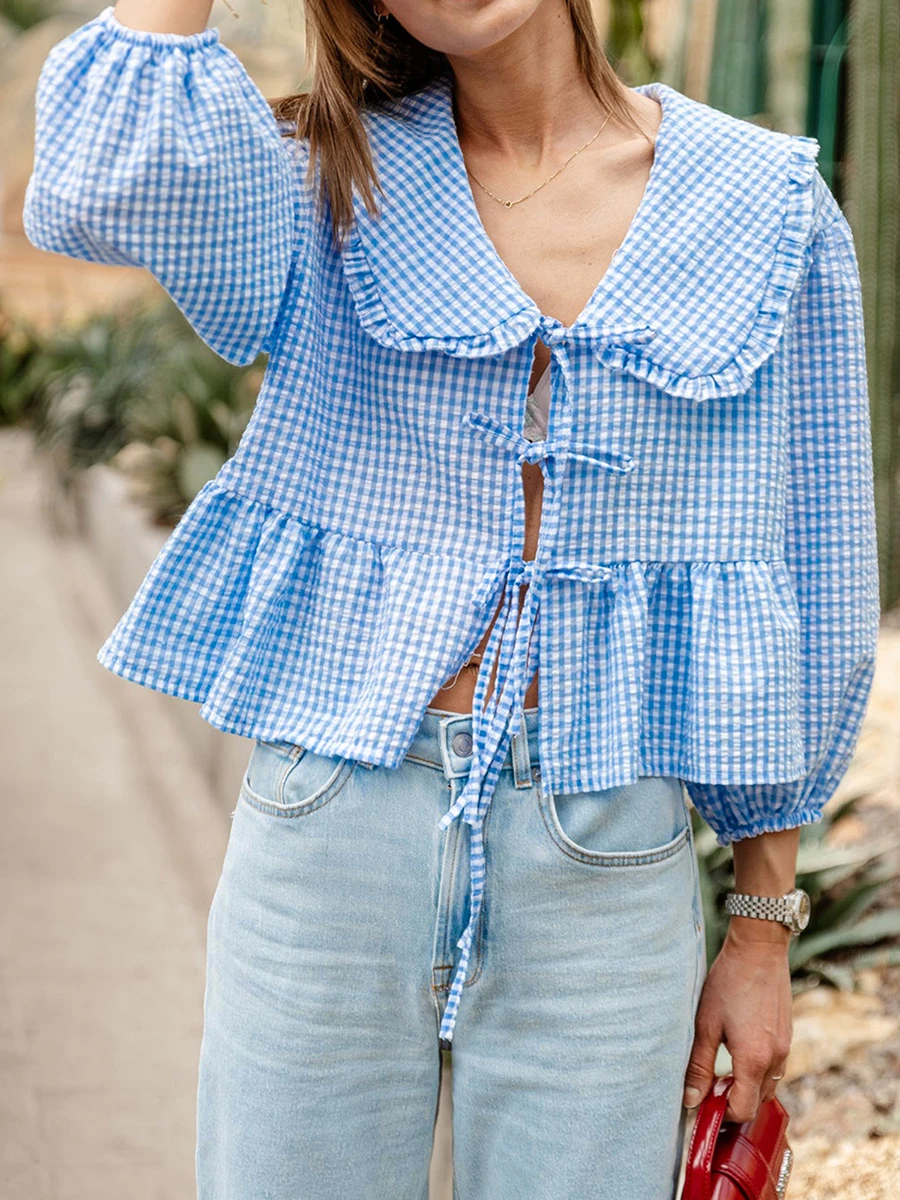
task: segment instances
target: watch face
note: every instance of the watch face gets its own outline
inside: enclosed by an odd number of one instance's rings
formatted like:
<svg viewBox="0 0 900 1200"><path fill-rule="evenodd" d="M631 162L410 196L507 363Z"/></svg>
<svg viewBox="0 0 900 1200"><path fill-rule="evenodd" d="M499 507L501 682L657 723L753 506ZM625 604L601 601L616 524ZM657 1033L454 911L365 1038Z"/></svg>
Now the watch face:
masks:
<svg viewBox="0 0 900 1200"><path fill-rule="evenodd" d="M795 889L794 894L794 911L797 928L802 931L806 928L809 922L811 906L808 894L803 889Z"/></svg>

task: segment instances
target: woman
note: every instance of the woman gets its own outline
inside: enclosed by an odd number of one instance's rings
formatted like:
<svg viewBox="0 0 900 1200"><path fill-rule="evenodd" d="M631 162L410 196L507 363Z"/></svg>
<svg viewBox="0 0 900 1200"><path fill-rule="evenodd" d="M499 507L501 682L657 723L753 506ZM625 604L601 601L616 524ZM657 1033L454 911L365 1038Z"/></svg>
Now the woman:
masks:
<svg viewBox="0 0 900 1200"><path fill-rule="evenodd" d="M788 959L799 826L817 820L850 761L870 686L878 619L869 431L858 277L849 227L815 166L816 143L734 120L658 82L627 89L602 57L586 0L307 0L313 87L271 110L207 22L209 0L122 0L53 48L39 83L36 163L24 214L30 239L50 251L151 269L210 346L237 364L269 352L265 385L237 452L196 498L97 657L120 676L197 701L210 724L255 739L212 912L199 1098L198 1181L202 1200L419 1200L425 1193L443 1045L452 1049L455 1192L463 1200L673 1197L686 1111L711 1087L717 1045L726 1042L735 1066L728 1119L749 1120L783 1074L791 1033ZM708 972L688 797L734 856L736 891L781 903L774 921L759 900L732 915L726 941Z"/></svg>

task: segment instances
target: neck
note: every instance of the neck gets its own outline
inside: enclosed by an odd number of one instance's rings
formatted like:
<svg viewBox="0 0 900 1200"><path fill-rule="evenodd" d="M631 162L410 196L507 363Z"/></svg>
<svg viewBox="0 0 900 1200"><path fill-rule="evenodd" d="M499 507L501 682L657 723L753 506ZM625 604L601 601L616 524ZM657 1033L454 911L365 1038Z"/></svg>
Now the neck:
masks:
<svg viewBox="0 0 900 1200"><path fill-rule="evenodd" d="M460 143L467 149L507 157L526 167L539 167L558 159L560 149L586 140L599 127L606 114L579 67L574 32L565 0L545 0L527 21L506 38L475 56L448 55L454 78L456 120Z"/></svg>

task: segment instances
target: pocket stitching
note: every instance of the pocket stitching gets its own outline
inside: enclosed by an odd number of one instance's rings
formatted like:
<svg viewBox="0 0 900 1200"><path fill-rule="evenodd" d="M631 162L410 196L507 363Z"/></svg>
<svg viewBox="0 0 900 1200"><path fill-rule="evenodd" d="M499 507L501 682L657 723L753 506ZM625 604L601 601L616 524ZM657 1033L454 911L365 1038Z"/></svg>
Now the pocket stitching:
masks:
<svg viewBox="0 0 900 1200"><path fill-rule="evenodd" d="M248 772L245 772L239 795L252 807L266 814L288 818L298 817L320 808L336 797L346 784L357 764L355 760L341 758L331 776L313 794L302 801L294 804L283 803L284 788L294 768L300 763L307 753L307 748L297 746L280 769L275 788L276 800L269 800L254 792L247 782Z"/></svg>
<svg viewBox="0 0 900 1200"><path fill-rule="evenodd" d="M688 1063L696 1033L696 1019L699 1007L699 1001L708 971L705 937L706 933L702 905L702 892L700 887L699 866L690 811L688 813L692 867L692 891L691 918L694 929L695 947L695 969L691 997L691 1006L684 1063Z"/></svg>
<svg viewBox="0 0 900 1200"><path fill-rule="evenodd" d="M254 739L257 743L285 756L292 758L301 755L306 749L299 744L285 741L270 740L258 737Z"/></svg>
<svg viewBox="0 0 900 1200"><path fill-rule="evenodd" d="M557 814L553 793L539 781L537 788L542 819L550 837L559 850L574 861L601 868L636 867L658 863L671 857L679 851L689 839L690 831L688 824L671 840L659 847L645 851L590 851L573 842L562 828ZM685 807L685 814L689 822L690 816Z"/></svg>

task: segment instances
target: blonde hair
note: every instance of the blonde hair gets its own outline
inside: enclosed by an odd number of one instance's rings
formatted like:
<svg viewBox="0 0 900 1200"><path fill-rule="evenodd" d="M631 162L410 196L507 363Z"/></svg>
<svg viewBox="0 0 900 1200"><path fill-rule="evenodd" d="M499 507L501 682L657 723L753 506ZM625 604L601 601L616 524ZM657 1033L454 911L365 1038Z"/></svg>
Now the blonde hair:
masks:
<svg viewBox="0 0 900 1200"><path fill-rule="evenodd" d="M376 174L361 114L362 109L374 109L419 90L451 71L446 56L419 43L393 17L383 21L381 29L371 0L306 0L306 37L312 80L310 90L270 101L276 119L289 123L289 135L310 141L309 181L319 168L318 202L323 206L327 195L335 240L340 244L353 220L352 194L356 187L369 213L377 213L375 190L384 195ZM580 69L601 105L627 126L642 134L626 101L624 87L604 53L590 0L566 0L572 23Z"/></svg>

